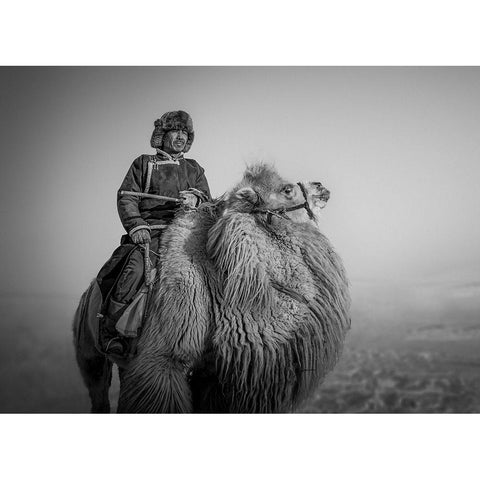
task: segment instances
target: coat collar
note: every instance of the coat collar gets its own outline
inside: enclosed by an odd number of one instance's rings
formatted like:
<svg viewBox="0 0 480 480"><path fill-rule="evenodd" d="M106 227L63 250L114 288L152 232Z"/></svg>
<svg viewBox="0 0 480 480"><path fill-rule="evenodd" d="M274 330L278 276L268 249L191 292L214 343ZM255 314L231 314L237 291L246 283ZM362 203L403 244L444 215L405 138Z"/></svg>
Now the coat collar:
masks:
<svg viewBox="0 0 480 480"><path fill-rule="evenodd" d="M179 160L183 160L184 156L183 152L181 152L175 155L171 155L164 151L159 149L157 149L157 153L155 156L155 162L157 163L161 163L165 162L179 164Z"/></svg>

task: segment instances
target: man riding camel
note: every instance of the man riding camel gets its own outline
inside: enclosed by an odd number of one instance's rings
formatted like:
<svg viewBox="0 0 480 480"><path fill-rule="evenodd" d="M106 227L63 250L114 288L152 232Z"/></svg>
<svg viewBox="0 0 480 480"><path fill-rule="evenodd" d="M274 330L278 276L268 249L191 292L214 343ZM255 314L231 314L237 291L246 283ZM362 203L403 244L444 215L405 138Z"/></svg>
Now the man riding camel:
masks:
<svg viewBox="0 0 480 480"><path fill-rule="evenodd" d="M180 206L196 207L202 202L210 199L209 186L202 167L195 160L184 157L184 153L188 152L194 140L194 133L192 120L189 114L183 111L166 112L156 123L151 139L151 146L157 150L155 155L144 154L135 159L127 173L118 191L117 204L119 215L127 234L122 237L121 244L114 252L109 260L102 268L97 277L104 301L101 314L100 343L104 353L119 356L125 355L127 348L126 342L119 334L116 328L116 324L136 295L144 281L144 252L147 245L151 251L158 252L161 235L165 226L169 224ZM129 194L124 192L159 195L172 198L172 200L162 200Z"/></svg>

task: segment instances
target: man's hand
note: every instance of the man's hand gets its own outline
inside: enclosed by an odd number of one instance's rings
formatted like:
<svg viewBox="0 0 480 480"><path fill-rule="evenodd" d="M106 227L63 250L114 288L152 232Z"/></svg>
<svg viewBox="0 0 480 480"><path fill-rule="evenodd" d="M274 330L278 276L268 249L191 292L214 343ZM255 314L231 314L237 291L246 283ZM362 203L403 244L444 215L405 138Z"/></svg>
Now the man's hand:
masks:
<svg viewBox="0 0 480 480"><path fill-rule="evenodd" d="M188 191L182 191L180 192L179 193L179 197L182 206L186 206L190 208L195 208L197 205L197 196L194 194Z"/></svg>
<svg viewBox="0 0 480 480"><path fill-rule="evenodd" d="M141 229L132 233L130 236L132 240L135 244L145 244L150 243L151 239L150 233L148 229Z"/></svg>

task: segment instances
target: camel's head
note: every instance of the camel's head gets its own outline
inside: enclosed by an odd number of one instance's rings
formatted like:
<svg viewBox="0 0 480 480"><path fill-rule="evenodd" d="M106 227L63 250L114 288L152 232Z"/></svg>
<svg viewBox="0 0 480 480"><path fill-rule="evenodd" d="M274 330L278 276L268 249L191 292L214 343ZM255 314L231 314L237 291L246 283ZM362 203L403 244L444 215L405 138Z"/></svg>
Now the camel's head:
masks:
<svg viewBox="0 0 480 480"><path fill-rule="evenodd" d="M330 192L319 182L306 182L294 183L286 181L280 177L273 167L263 164L251 166L247 170L242 181L231 193L228 200L228 207L237 211L265 214L272 212L275 216L279 215L286 216L295 222L303 222L316 220L320 210L324 208L330 196Z"/></svg>

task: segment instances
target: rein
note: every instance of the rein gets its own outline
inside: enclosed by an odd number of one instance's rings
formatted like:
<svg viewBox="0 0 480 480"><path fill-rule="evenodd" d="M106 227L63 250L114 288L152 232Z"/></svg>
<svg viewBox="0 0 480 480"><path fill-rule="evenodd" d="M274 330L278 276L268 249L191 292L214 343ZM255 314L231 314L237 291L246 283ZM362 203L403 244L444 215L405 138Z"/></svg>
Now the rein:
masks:
<svg viewBox="0 0 480 480"><path fill-rule="evenodd" d="M267 215L267 219L268 223L271 223L271 219L273 215L274 215L280 218L289 219L285 214L288 212L293 211L304 208L307 212L310 219L315 219L314 214L310 207L308 203L308 199L306 190L304 186L301 182L296 183L300 188L304 198L306 202L290 207L282 207L275 209L261 209L257 208L252 211L252 213L264 213Z"/></svg>

